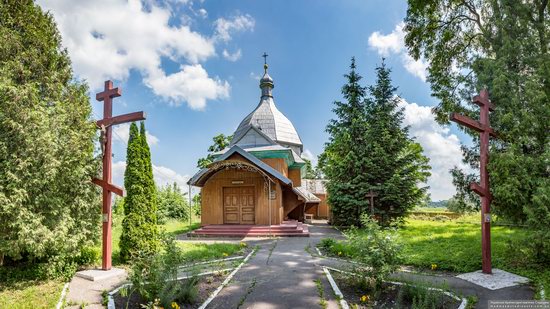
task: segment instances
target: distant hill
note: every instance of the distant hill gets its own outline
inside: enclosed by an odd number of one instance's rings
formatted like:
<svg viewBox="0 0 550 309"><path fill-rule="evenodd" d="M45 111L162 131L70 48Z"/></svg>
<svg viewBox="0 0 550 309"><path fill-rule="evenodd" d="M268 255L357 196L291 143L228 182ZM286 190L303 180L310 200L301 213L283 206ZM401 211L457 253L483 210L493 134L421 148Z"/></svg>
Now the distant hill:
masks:
<svg viewBox="0 0 550 309"><path fill-rule="evenodd" d="M443 208L447 207L448 201L449 200L441 200L439 201L431 201L428 205L427 207L434 208Z"/></svg>

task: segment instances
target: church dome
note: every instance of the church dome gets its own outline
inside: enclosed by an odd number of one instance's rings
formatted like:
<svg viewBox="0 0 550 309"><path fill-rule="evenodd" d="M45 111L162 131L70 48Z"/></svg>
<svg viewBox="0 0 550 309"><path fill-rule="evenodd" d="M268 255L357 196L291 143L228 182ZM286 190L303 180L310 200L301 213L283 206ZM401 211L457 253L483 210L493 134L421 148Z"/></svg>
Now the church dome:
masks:
<svg viewBox="0 0 550 309"><path fill-rule="evenodd" d="M303 146L301 139L291 121L282 113L278 110L273 99L272 92L274 85L273 80L267 72L267 65L264 66L265 71L264 75L260 81L260 87L262 90L261 100L256 108L242 120L234 134L230 146L237 144L240 139L253 127L257 129L278 144L285 146L296 146L291 148L299 150L299 154L301 153Z"/></svg>

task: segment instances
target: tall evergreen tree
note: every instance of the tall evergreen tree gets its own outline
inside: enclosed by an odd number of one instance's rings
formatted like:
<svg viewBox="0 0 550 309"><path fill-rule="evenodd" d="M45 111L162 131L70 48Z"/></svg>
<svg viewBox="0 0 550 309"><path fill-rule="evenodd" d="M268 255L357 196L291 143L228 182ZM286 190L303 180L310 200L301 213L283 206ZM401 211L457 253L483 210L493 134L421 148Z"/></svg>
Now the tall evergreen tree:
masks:
<svg viewBox="0 0 550 309"><path fill-rule="evenodd" d="M344 75L348 82L342 87L342 93L345 101L335 101L333 111L337 118L330 120L326 130L329 134L329 140L325 145L325 149L319 159L319 165L328 181L327 186L328 202L331 206L333 224L340 225L360 225L359 215L368 209L368 201L365 197L370 187L365 178L368 167L366 148L366 124L365 101L366 89L358 83L362 78L356 71L355 59L352 57L349 74Z"/></svg>
<svg viewBox="0 0 550 309"><path fill-rule="evenodd" d="M152 167L150 152L146 139L146 134L143 122L141 122L141 133L134 122L131 124L127 149L127 163L124 182L127 194L124 203L124 210L123 229L120 242L120 255L123 260L131 260L141 256L151 254L157 251L159 247L159 235L157 223L157 202L156 189L153 178Z"/></svg>
<svg viewBox="0 0 550 309"><path fill-rule="evenodd" d="M369 88L369 95L366 101L366 124L368 128L366 136L368 159L368 167L366 181L370 185L372 190L378 194L375 204L375 214L381 217L384 222L401 218L410 210L423 202L426 196L427 187L421 187L420 183L426 182L431 168L428 164L429 160L424 156L422 147L408 136L408 127L403 127L403 109L398 106L400 98L395 94L397 88L392 85L390 76L391 72L382 61L382 65L376 68L377 77L376 84Z"/></svg>
<svg viewBox="0 0 550 309"><path fill-rule="evenodd" d="M406 212L421 202L427 189L419 187L419 183L425 182L429 173L428 159L422 155L422 147L408 137L408 129L402 127L403 111L397 107L398 99L395 95L396 88L391 85L390 71L383 65L377 68L377 84L369 88L368 95L365 88L358 84L361 78L356 72L355 59L352 59L351 71L346 77L348 82L341 90L347 102L336 101L334 111L337 118L330 121L326 131L331 135L320 158L319 164L328 180L327 186L328 198L333 214L333 222L338 225L360 225L360 214L371 211L367 195L371 190L378 194L375 204L375 214L385 224L404 216Z"/></svg>
<svg viewBox="0 0 550 309"><path fill-rule="evenodd" d="M74 254L83 245L97 239L100 225L99 204L99 192L90 181L99 172L99 160L94 156L96 136L96 129L92 119L87 85L74 80L67 51L61 46L61 38L51 15L44 12L30 0L16 1L0 1L0 266L4 257L9 260L49 260L53 255Z"/></svg>

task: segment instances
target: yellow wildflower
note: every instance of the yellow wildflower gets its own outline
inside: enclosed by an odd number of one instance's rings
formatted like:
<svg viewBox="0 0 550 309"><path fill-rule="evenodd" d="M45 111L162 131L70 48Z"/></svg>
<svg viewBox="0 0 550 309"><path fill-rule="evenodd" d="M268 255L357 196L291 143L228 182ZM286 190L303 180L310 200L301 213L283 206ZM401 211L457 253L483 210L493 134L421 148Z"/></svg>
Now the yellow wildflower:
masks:
<svg viewBox="0 0 550 309"><path fill-rule="evenodd" d="M180 307L176 302L172 302L171 304L171 308L174 309L180 309Z"/></svg>
<svg viewBox="0 0 550 309"><path fill-rule="evenodd" d="M342 254L342 252L340 250L338 253L338 256L341 256Z"/></svg>
<svg viewBox="0 0 550 309"><path fill-rule="evenodd" d="M361 302L366 302L370 300L370 296L368 295L364 295L362 296L361 297Z"/></svg>
<svg viewBox="0 0 550 309"><path fill-rule="evenodd" d="M225 257L229 256L228 255L228 254L224 252L224 253L221 254Z"/></svg>
<svg viewBox="0 0 550 309"><path fill-rule="evenodd" d="M433 270L436 270L437 268L437 264L432 263L431 265L431 269Z"/></svg>
<svg viewBox="0 0 550 309"><path fill-rule="evenodd" d="M243 242L240 242L240 247L245 248L243 247L247 247L247 243Z"/></svg>

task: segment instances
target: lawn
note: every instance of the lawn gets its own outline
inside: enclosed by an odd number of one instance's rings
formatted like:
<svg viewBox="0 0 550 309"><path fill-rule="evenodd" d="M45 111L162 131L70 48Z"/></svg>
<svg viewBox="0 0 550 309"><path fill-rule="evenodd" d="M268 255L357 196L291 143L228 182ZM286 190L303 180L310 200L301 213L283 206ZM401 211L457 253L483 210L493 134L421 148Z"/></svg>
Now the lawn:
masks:
<svg viewBox="0 0 550 309"><path fill-rule="evenodd" d="M438 269L456 272L469 272L481 269L481 228L479 223L471 223L479 220L479 216L475 215L456 220L442 222L434 221L409 219L404 227L398 231L403 247L402 255L405 264L423 268L430 268L432 263L437 265ZM550 291L550 268L530 262L529 259L518 245L529 241L528 230L504 226L493 226L491 230L492 246L492 266L497 268L528 277L539 287L544 286L545 291Z"/></svg>
<svg viewBox="0 0 550 309"><path fill-rule="evenodd" d="M5 282L0 282L0 308L15 308L19 309L34 308L54 308L60 296L64 283L60 280L50 280L40 281L24 279L29 276L25 275L25 278L21 277L10 279ZM226 254L231 255L239 251L240 247L236 245L216 244L215 246L209 247L203 244L194 244L187 246L181 246L184 251L187 260L191 261L222 257ZM200 222L195 218L190 226L189 221L170 220L161 226L162 230L171 235L176 235L184 233L190 230L198 228ZM122 227L121 220L117 220L113 227L113 261L115 265L119 263L117 258L119 249L119 242L122 231ZM101 252L100 244L97 248L98 252ZM101 261L97 260L97 266L101 265Z"/></svg>
<svg viewBox="0 0 550 309"><path fill-rule="evenodd" d="M60 296L64 283L59 280L50 280L48 281L27 281L10 284L6 287L4 283L0 284L0 308L28 309L41 308L55 308Z"/></svg>

